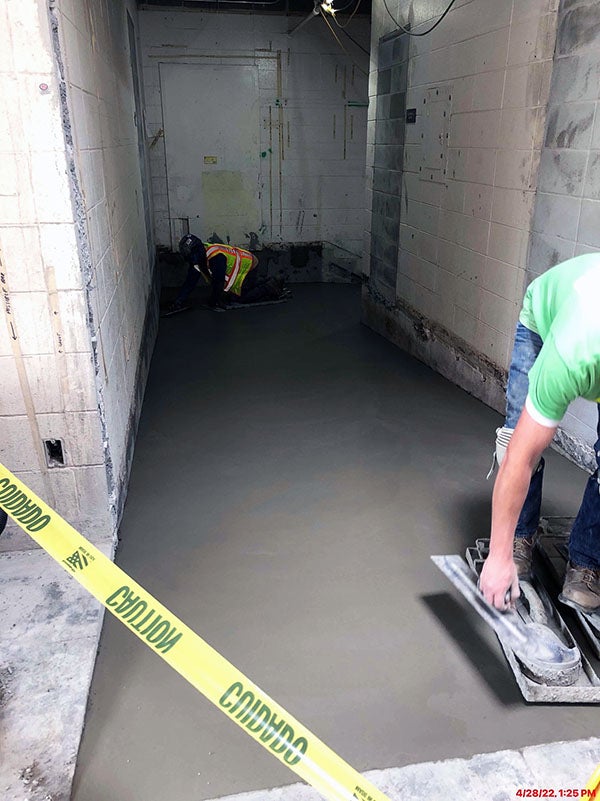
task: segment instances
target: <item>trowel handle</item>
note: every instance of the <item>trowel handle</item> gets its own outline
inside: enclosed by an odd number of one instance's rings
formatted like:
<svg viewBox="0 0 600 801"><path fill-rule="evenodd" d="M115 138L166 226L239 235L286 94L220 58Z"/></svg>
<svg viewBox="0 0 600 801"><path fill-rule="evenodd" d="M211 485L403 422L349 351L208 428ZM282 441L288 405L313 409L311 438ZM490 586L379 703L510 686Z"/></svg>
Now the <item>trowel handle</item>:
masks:
<svg viewBox="0 0 600 801"><path fill-rule="evenodd" d="M515 608L514 607L512 596L512 587L509 587L506 591L504 598L504 604L510 609L503 611L508 611ZM479 579L476 586L478 591L483 598L483 592L482 594ZM502 611L501 609L497 611Z"/></svg>

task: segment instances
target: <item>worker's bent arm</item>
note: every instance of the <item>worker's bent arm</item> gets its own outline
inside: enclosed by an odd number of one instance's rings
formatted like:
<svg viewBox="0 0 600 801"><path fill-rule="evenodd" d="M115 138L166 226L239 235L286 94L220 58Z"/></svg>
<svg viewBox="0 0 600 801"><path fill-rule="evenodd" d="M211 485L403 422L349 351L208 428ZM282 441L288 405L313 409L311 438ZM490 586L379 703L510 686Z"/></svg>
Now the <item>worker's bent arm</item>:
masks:
<svg viewBox="0 0 600 801"><path fill-rule="evenodd" d="M499 470L494 489L492 500L492 518L490 544L490 553L481 575L480 587L486 599L499 609L506 609L506 592L510 589L513 600L519 595L518 581L512 553L515 528L527 494L532 474L535 469L544 450L552 441L556 428L544 426L535 421L525 408L520 417Z"/></svg>

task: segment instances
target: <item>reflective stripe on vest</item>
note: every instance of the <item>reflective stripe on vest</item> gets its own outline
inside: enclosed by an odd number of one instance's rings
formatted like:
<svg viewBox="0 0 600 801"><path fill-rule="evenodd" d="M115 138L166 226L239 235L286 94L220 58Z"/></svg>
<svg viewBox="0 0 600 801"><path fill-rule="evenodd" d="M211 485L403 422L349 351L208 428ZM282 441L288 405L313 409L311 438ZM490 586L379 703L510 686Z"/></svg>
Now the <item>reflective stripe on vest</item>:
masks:
<svg viewBox="0 0 600 801"><path fill-rule="evenodd" d="M224 291L231 291L235 294L239 295L241 291L241 286L245 277L250 270L252 265L252 254L242 249L222 244L213 244L205 243L207 260L218 254L224 255L226 259L226 280Z"/></svg>

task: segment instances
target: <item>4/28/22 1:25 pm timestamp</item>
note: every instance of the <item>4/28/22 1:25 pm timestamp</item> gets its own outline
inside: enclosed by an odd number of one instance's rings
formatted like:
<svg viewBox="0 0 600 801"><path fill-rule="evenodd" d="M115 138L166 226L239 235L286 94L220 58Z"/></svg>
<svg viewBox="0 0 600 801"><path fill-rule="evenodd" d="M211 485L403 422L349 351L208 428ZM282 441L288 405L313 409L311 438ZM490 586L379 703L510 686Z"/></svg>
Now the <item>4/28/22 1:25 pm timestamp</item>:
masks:
<svg viewBox="0 0 600 801"><path fill-rule="evenodd" d="M520 798L570 798L593 799L597 798L600 801L600 788L593 790L582 788L565 788L561 789L549 788L519 788L516 792L515 797Z"/></svg>

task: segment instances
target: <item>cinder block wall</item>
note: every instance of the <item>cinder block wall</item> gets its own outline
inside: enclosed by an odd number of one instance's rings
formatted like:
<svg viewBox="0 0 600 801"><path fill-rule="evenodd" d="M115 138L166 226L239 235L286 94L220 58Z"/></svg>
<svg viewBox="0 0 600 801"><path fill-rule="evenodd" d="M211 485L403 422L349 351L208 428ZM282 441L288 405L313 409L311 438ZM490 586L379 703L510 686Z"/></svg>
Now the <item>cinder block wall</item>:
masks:
<svg viewBox="0 0 600 801"><path fill-rule="evenodd" d="M126 8L135 21L135 3L106 0L61 0L50 9L43 1L3 4L0 10L1 90L5 102L0 131L3 168L0 172L0 241L3 302L0 323L0 373L3 379L0 403L0 460L93 541L112 540L122 504L136 417L145 378L147 354L153 340L153 326L144 323L151 301L153 269L143 206L128 43ZM31 548L32 542L11 525L0 541L0 549ZM62 465L56 455L57 440L62 448Z"/></svg>
<svg viewBox="0 0 600 801"><path fill-rule="evenodd" d="M143 74L140 55L138 10L135 0L61 0L57 16L71 124L76 174L73 178L73 193L81 195L81 208L75 208L81 232L81 263L86 282L90 333L92 338L98 401L108 479L109 499L113 518L118 521L123 506L143 394L158 323L158 307L150 193L144 123ZM136 105L134 80L137 74L139 99Z"/></svg>
<svg viewBox="0 0 600 801"><path fill-rule="evenodd" d="M170 220L160 74L161 65L177 63L206 64L259 64L260 125L261 169L261 223L258 242L236 244L250 244L329 241L361 253L364 225L365 157L367 102L367 79L354 62L367 71L369 59L338 31L339 35L353 55L352 60L340 48L321 19L313 19L291 36L286 33L302 21L302 16L289 17L263 14L213 13L191 10L176 12L154 8L140 10L146 97L146 120L149 137L157 242L170 248L180 237L179 222ZM364 16L353 19L347 31L368 50L370 27ZM215 96L214 107L206 111L215 115L227 99ZM210 231L198 230L199 235L208 236ZM181 97L182 108L189 99Z"/></svg>
<svg viewBox="0 0 600 801"><path fill-rule="evenodd" d="M542 149L527 271L528 281L560 262L571 257L600 250L600 4L587 0L563 0L559 10L556 46L544 144ZM596 438L597 413L595 405L580 398L571 405L563 422L564 431L573 449L580 452L582 461L589 455L583 445L593 443Z"/></svg>
<svg viewBox="0 0 600 801"><path fill-rule="evenodd" d="M408 38L391 19L381 0L375 0L373 13L368 150L368 206L371 211L365 246L370 282L363 295L363 320L499 411L504 411L504 386L516 321L525 286L532 275L598 241L588 241L593 206L582 204L583 196L593 200L593 158L591 125L598 96L597 4L567 1L559 18L558 0L459 0L429 36ZM387 1L395 20L419 33L435 22L448 5L447 1L406 3ZM573 421L588 416L581 404L574 404L565 420L563 442L578 459L589 452L589 441L578 447L576 438L590 434ZM580 205L565 218L558 205L571 203L575 194ZM573 247L565 246L569 228ZM565 100L576 104L566 109Z"/></svg>

